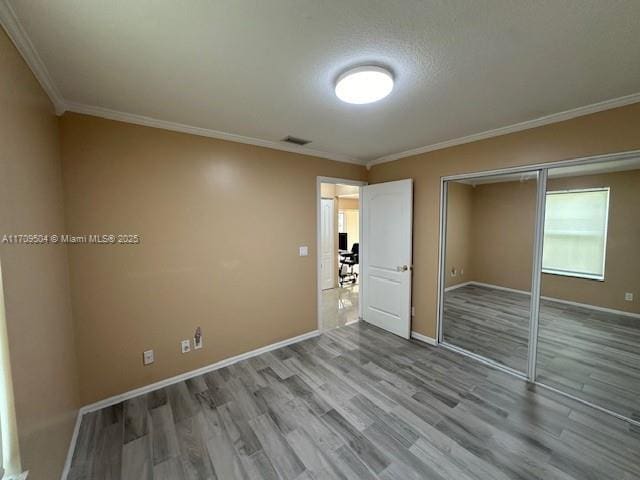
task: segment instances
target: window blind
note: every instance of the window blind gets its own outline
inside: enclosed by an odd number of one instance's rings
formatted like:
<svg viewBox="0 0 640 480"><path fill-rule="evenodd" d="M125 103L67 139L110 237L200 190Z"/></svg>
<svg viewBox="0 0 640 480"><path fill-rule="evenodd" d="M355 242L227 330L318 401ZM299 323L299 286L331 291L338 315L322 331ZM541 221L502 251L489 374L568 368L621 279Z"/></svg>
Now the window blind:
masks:
<svg viewBox="0 0 640 480"><path fill-rule="evenodd" d="M603 280L605 259L609 196L609 188L600 188L596 189L547 192L544 229L543 262L543 272Z"/></svg>

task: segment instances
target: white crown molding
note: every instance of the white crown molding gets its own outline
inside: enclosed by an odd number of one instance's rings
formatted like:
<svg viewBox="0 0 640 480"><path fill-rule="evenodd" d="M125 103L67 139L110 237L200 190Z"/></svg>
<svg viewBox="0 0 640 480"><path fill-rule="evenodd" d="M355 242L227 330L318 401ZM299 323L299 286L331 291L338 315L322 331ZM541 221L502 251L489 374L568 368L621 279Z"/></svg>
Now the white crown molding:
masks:
<svg viewBox="0 0 640 480"><path fill-rule="evenodd" d="M57 88L50 75L46 67L16 15L8 0L0 0L0 23L31 70L52 102L57 115L63 114L66 108L64 99Z"/></svg>
<svg viewBox="0 0 640 480"><path fill-rule="evenodd" d="M64 99L51 77L44 63L19 20L14 10L8 0L0 0L0 23L52 102L57 115L61 115L66 111L70 111L140 125L246 144L322 158L347 163L364 166L365 161L345 155L331 153L281 142L250 137L168 121L120 111L73 102L68 102Z"/></svg>
<svg viewBox="0 0 640 480"><path fill-rule="evenodd" d="M367 169L370 169L372 166L397 160L407 157L481 140L517 132L562 121L640 102L640 92L625 96L596 103L589 105L576 108L499 128L465 136L385 156L366 162Z"/></svg>
<svg viewBox="0 0 640 480"><path fill-rule="evenodd" d="M335 154L299 146L292 145L277 141L266 140L188 125L120 111L73 102L66 102L66 110L68 111L114 120L134 124L218 139L296 153L364 166L364 161L353 158L345 155Z"/></svg>
<svg viewBox="0 0 640 480"><path fill-rule="evenodd" d="M529 129L640 102L640 92L545 116L511 125L388 155L367 162L350 156L326 152L304 147L286 144L282 142L255 138L143 116L75 102L69 102L64 99L52 79L45 65L16 15L8 0L0 0L0 23L51 100L58 116L68 110L80 113L135 124L190 134L296 153L364 166L369 169L373 166L428 152Z"/></svg>

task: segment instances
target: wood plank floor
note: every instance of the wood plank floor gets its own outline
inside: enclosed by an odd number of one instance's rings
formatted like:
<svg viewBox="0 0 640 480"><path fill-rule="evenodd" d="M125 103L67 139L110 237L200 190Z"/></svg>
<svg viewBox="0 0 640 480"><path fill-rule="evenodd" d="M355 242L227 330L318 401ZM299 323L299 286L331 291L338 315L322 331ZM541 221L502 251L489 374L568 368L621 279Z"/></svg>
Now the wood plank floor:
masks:
<svg viewBox="0 0 640 480"><path fill-rule="evenodd" d="M640 320L634 318L542 299L540 307L540 326L539 330L537 380L633 419L640 420ZM445 293L444 338L447 342L497 361L522 372L526 370L527 360L530 296L476 285L467 285Z"/></svg>
<svg viewBox="0 0 640 480"><path fill-rule="evenodd" d="M640 430L624 422L447 350L404 340L360 322L119 404L84 416L69 479L286 479L490 479L627 480L640 478Z"/></svg>

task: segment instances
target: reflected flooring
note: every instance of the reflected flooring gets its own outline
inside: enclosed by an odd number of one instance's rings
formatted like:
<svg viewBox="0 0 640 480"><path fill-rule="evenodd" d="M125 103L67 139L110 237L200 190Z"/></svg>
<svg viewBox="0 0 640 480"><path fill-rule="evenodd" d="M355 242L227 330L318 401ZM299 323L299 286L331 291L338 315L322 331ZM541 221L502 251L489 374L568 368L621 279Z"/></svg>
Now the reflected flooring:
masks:
<svg viewBox="0 0 640 480"><path fill-rule="evenodd" d="M565 304L542 299L540 309L540 322L537 376L538 381L640 421L640 319ZM468 285L445 293L445 321L443 333L445 341L524 372L527 362L529 309L530 296L523 294L474 285Z"/></svg>
<svg viewBox="0 0 640 480"><path fill-rule="evenodd" d="M452 479L456 480L487 479L627 480L640 478L640 429L606 414L445 349L407 341L361 322L297 343L83 416L69 479L280 479Z"/></svg>
<svg viewBox="0 0 640 480"><path fill-rule="evenodd" d="M326 330L342 326L358 320L359 300L359 285L354 285L324 290L322 292L321 319L322 330Z"/></svg>

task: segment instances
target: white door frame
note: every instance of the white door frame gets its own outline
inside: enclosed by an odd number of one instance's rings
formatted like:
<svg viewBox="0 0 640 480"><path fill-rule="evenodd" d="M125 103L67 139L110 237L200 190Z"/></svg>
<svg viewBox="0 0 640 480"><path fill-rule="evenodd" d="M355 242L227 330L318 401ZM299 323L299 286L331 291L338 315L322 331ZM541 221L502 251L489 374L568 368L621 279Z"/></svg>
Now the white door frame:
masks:
<svg viewBox="0 0 640 480"><path fill-rule="evenodd" d="M325 206L330 202L331 208L331 216L328 220L330 223L330 238L331 243L330 247L331 253L331 260L329 265L324 265L325 268L329 268L331 277L331 288L335 287L336 264L335 239L336 232L335 231L334 225L337 206L334 198L330 199L326 198L320 198L321 206L321 233L320 231L321 241L319 255L321 259L325 256L324 249L327 246L325 242L323 246L322 238L323 230L327 225L322 226L324 212L323 205L323 201ZM322 275L326 275L324 269L321 269L321 290L324 290L324 281L327 279ZM321 267L322 265L322 259L321 261Z"/></svg>
<svg viewBox="0 0 640 480"><path fill-rule="evenodd" d="M317 329L321 332L322 290L321 257L321 183L335 184L352 185L360 187L367 185L367 181L361 181L349 179L321 176L317 176L316 185L316 218L317 222L316 231L316 243L317 293ZM362 287L360 283L358 291L358 318L361 319L362 315ZM360 210L359 217L360 239L362 244L362 215ZM359 205L361 208L361 193L359 193ZM337 212L338 205L333 206ZM360 261L362 260L362 256L360 256Z"/></svg>

